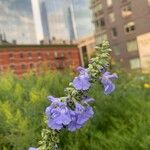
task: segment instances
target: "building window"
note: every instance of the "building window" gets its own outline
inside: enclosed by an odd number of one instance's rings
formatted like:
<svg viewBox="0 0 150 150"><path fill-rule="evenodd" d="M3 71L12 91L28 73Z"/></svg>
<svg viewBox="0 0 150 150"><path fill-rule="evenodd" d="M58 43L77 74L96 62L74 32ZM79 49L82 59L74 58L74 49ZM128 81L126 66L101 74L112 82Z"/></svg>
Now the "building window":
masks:
<svg viewBox="0 0 150 150"><path fill-rule="evenodd" d="M65 65L64 61L60 61L62 62L55 62L56 68L59 69L64 69Z"/></svg>
<svg viewBox="0 0 150 150"><path fill-rule="evenodd" d="M120 55L120 50L119 45L114 45L113 44L112 49L115 55Z"/></svg>
<svg viewBox="0 0 150 150"><path fill-rule="evenodd" d="M128 23L124 26L124 28L126 33L129 33L134 31L135 29L135 23L134 22L130 22Z"/></svg>
<svg viewBox="0 0 150 150"><path fill-rule="evenodd" d="M82 53L84 65L84 67L87 67L88 65L88 57L87 48L88 47L84 46L82 48Z"/></svg>
<svg viewBox="0 0 150 150"><path fill-rule="evenodd" d="M115 22L115 14L113 12L109 14L109 20L111 23Z"/></svg>
<svg viewBox="0 0 150 150"><path fill-rule="evenodd" d="M61 54L61 58L64 58L65 56L64 52L62 50Z"/></svg>
<svg viewBox="0 0 150 150"><path fill-rule="evenodd" d="M20 58L23 58L24 57L23 53L20 53Z"/></svg>
<svg viewBox="0 0 150 150"><path fill-rule="evenodd" d="M127 17L131 15L132 15L132 10L131 3L129 3L129 4L123 7L122 8L122 15L123 17Z"/></svg>
<svg viewBox="0 0 150 150"><path fill-rule="evenodd" d="M94 17L98 17L96 16L98 15L96 11L94 14Z"/></svg>
<svg viewBox="0 0 150 150"><path fill-rule="evenodd" d="M26 65L24 64L22 64L21 67L22 70L25 70L26 69Z"/></svg>
<svg viewBox="0 0 150 150"><path fill-rule="evenodd" d="M50 56L50 52L48 52L46 54L48 58Z"/></svg>
<svg viewBox="0 0 150 150"><path fill-rule="evenodd" d="M98 27L99 27L99 21L97 19L95 22L95 26Z"/></svg>
<svg viewBox="0 0 150 150"><path fill-rule="evenodd" d="M108 39L107 35L108 34L104 33L100 35L96 38L96 44L100 44L104 41L107 41Z"/></svg>
<svg viewBox="0 0 150 150"><path fill-rule="evenodd" d="M133 58L135 59L131 59L130 62L130 68L133 69L139 69L141 67L139 58Z"/></svg>
<svg viewBox="0 0 150 150"><path fill-rule="evenodd" d="M106 0L107 4L108 7L112 6L112 0Z"/></svg>
<svg viewBox="0 0 150 150"><path fill-rule="evenodd" d="M56 50L54 53L54 58L58 58L58 52Z"/></svg>
<svg viewBox="0 0 150 150"><path fill-rule="evenodd" d="M13 64L11 64L10 67L11 70L15 70L15 65Z"/></svg>
<svg viewBox="0 0 150 150"><path fill-rule="evenodd" d="M138 49L137 41L135 40L131 40L133 41L128 41L127 44L127 51L132 52L133 51L137 51Z"/></svg>
<svg viewBox="0 0 150 150"><path fill-rule="evenodd" d="M104 28L105 26L105 21L104 17L99 18L101 19L95 21L95 26L99 28Z"/></svg>
<svg viewBox="0 0 150 150"><path fill-rule="evenodd" d="M101 11L103 8L102 3L98 4L95 8L94 11L97 12Z"/></svg>
<svg viewBox="0 0 150 150"><path fill-rule="evenodd" d="M9 55L10 60L11 59L15 57L14 56L11 52Z"/></svg>
<svg viewBox="0 0 150 150"><path fill-rule="evenodd" d="M103 27L105 26L105 20L102 16L102 18L100 18L99 23L100 26Z"/></svg>
<svg viewBox="0 0 150 150"><path fill-rule="evenodd" d="M32 59L32 53L30 51L28 54L28 58L31 59Z"/></svg>
<svg viewBox="0 0 150 150"><path fill-rule="evenodd" d="M34 64L31 63L30 65L30 69L33 69L34 68Z"/></svg>
<svg viewBox="0 0 150 150"><path fill-rule="evenodd" d="M41 53L38 53L38 59L41 59Z"/></svg>
<svg viewBox="0 0 150 150"><path fill-rule="evenodd" d="M117 37L117 30L114 26L111 31L112 37Z"/></svg>

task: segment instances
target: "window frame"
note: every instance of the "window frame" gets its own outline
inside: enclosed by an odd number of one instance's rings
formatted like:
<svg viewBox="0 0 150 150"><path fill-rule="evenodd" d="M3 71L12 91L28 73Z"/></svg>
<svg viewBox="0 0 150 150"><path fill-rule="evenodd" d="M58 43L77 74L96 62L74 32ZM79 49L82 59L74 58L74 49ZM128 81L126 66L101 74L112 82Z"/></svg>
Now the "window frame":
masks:
<svg viewBox="0 0 150 150"><path fill-rule="evenodd" d="M131 70L140 69L141 69L141 65L140 58L138 57L134 58L132 58L129 60L130 68ZM135 62L132 61L135 60L139 60ZM136 66L131 66L134 64Z"/></svg>
<svg viewBox="0 0 150 150"><path fill-rule="evenodd" d="M129 34L135 32L136 28L135 26L135 22L133 21L131 21L127 23L124 25L124 30L125 34ZM134 30L133 28L134 26ZM128 30L128 31L127 32L127 30Z"/></svg>
<svg viewBox="0 0 150 150"><path fill-rule="evenodd" d="M138 46L137 39L133 39L129 41L127 41L126 45L127 47L127 51L130 52L137 52L138 50ZM136 46L136 48L131 50L131 45L129 47L129 44L133 44L132 42L134 41L136 44L135 48Z"/></svg>

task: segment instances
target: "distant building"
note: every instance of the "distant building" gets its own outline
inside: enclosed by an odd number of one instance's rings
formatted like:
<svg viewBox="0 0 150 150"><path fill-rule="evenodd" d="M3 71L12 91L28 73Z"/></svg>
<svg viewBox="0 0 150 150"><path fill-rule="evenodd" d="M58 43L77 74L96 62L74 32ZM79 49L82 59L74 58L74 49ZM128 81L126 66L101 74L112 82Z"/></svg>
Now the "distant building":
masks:
<svg viewBox="0 0 150 150"><path fill-rule="evenodd" d="M48 25L48 21L47 12L45 0L41 0L40 3L40 9L42 24L43 29L44 39L43 40L47 43L49 43L50 38L50 34Z"/></svg>
<svg viewBox="0 0 150 150"><path fill-rule="evenodd" d="M54 37L57 40L73 41L84 37L89 35L93 33L93 26L91 22L91 12L89 8L90 4L89 0L45 0L47 12L49 28L50 36L51 41Z"/></svg>
<svg viewBox="0 0 150 150"><path fill-rule="evenodd" d="M78 45L70 45L65 44L61 45L0 45L0 72L4 72L9 69L13 71L14 73L18 75L23 75L21 74L26 73L30 70L32 70L36 72L40 72L41 68L45 68L48 70L62 70L67 68L74 69L78 66L81 65L80 58L79 50L77 46Z"/></svg>
<svg viewBox="0 0 150 150"><path fill-rule="evenodd" d="M36 31L36 35L37 43L39 44L43 43L41 44L48 44L50 39L50 36L48 24L48 20L46 7L45 0L31 0L32 4L32 9L34 21L34 26Z"/></svg>
<svg viewBox="0 0 150 150"><path fill-rule="evenodd" d="M90 8L90 0L71 0L71 4L73 7L74 16L76 25L77 39L83 38L92 34L93 34L94 30L94 27L92 23L92 14Z"/></svg>
<svg viewBox="0 0 150 150"><path fill-rule="evenodd" d="M141 69L144 71L146 67L150 72L150 52L149 54L150 46L150 0L135 0L137 1L131 0L91 0L91 5L90 7L93 13L93 22L95 26L95 33L96 43L99 44L104 40L108 40L110 43L111 47L113 51L113 56L117 62L121 62L126 68L131 69Z"/></svg>
<svg viewBox="0 0 150 150"><path fill-rule="evenodd" d="M84 38L81 38L81 39L77 41L79 50L80 50L81 60L82 66L88 67L87 66L88 64L90 59L94 53L95 41L95 37L93 36L88 36Z"/></svg>

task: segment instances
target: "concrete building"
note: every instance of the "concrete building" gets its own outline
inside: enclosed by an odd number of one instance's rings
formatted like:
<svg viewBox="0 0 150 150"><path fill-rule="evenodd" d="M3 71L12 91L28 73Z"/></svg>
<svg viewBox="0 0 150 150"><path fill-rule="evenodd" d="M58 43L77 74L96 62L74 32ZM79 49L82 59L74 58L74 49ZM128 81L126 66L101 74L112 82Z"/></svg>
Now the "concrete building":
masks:
<svg viewBox="0 0 150 150"><path fill-rule="evenodd" d="M38 73L43 67L47 69L56 70L62 70L66 68L69 68L74 69L78 66L81 65L80 58L79 50L77 46L78 45L0 45L0 72L4 72L10 69L16 74L18 75L22 75L22 74L27 72L32 69L33 70Z"/></svg>
<svg viewBox="0 0 150 150"><path fill-rule="evenodd" d="M112 54L116 61L121 62L122 65L129 69L142 69L143 71L148 70L150 70L150 51L149 53L150 45L150 0L95 0L91 0L91 5L90 7L93 13L93 22L95 26L95 33L96 43L99 44L104 40L108 40L110 43L111 47L113 51ZM146 47L145 49L145 45L146 43Z"/></svg>
<svg viewBox="0 0 150 150"><path fill-rule="evenodd" d="M88 64L90 59L94 53L95 41L95 37L92 35L88 36L84 38L81 38L81 39L77 41L79 50L80 50L81 62L82 66L88 67L87 66Z"/></svg>

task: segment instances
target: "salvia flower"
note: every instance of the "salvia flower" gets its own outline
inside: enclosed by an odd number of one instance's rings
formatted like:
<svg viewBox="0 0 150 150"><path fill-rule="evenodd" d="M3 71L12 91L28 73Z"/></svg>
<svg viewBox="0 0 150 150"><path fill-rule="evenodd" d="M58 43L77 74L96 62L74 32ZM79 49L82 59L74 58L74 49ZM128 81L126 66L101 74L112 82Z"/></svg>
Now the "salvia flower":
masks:
<svg viewBox="0 0 150 150"><path fill-rule="evenodd" d="M86 69L82 67L78 67L77 70L80 74L76 77L74 79L65 90L66 97L56 98L52 96L49 96L48 98L52 104L48 107L47 107L45 112L47 116L48 122L48 127L54 130L47 134L49 135L56 136L55 140L50 140L49 138L45 138L45 137L46 136L42 136L42 142L41 144L42 150L44 146L44 148L49 149L49 145L54 145L50 149L56 150L58 148L56 144L57 144L59 140L57 136L59 132L57 130L65 129L73 132L79 129L85 125L85 123L94 115L93 108L88 104L94 101L95 100L87 96L89 88L91 88L91 84L93 84L98 78L101 71L102 76L99 78L104 87L104 93L107 95L114 91L115 89L115 85L112 81L117 78L117 74L110 74L110 72L106 72L106 68L107 70L110 59L109 55L110 56L109 52L111 51L110 48L109 44L106 40L100 44L101 45L95 47L96 52L96 56L95 57L91 59L90 64L89 64L87 69ZM31 148L28 150L37 150L41 148L39 148ZM45 143L48 144L48 145L45 145ZM100 70L97 68L101 68Z"/></svg>
<svg viewBox="0 0 150 150"><path fill-rule="evenodd" d="M82 105L77 102L75 104L75 109L73 110L67 106L67 104L66 100L68 100L68 98L67 97L63 98L56 98L52 96L50 96L48 97L51 102L51 104L50 106L46 108L46 114L48 118L48 127L55 130L59 130L65 127L66 128L70 131L75 131L80 128L87 122L89 118L93 116L94 113L92 107L91 108L87 103L94 99L92 99L88 97L84 97L84 99L80 101L85 101L83 102L87 104L88 105L84 106ZM65 101L62 101L63 100Z"/></svg>
<svg viewBox="0 0 150 150"><path fill-rule="evenodd" d="M69 110L65 101L64 102L60 100L62 99L60 98L55 98L51 96L49 98L51 102L52 102L50 106L46 108L46 114L48 118L48 127L55 130L55 129L58 130L62 129L65 125L67 125L71 122L71 118Z"/></svg>
<svg viewBox="0 0 150 150"><path fill-rule="evenodd" d="M94 99L87 96L83 96L81 102L81 103L86 104L91 103L95 101Z"/></svg>
<svg viewBox="0 0 150 150"><path fill-rule="evenodd" d="M88 119L92 117L94 113L92 107L88 106L85 107L78 103L76 103L76 106L75 111L70 110L72 111L70 111L71 117L71 121L69 125L67 127L68 130L73 132L74 131L75 131L80 128L84 126L83 125L88 121Z"/></svg>
<svg viewBox="0 0 150 150"><path fill-rule="evenodd" d="M111 81L118 78L117 74L113 73L115 74L110 74L110 72L104 72L104 70L103 69L99 70L103 73L101 77L99 78L104 87L104 93L105 95L109 95L111 93L115 90L115 84Z"/></svg>
<svg viewBox="0 0 150 150"><path fill-rule="evenodd" d="M74 80L73 81L73 85L75 89L80 90L88 90L89 89L91 85L90 80L90 76L87 69L86 69L82 67L78 67L77 70L79 72L79 76L77 78L76 76Z"/></svg>
<svg viewBox="0 0 150 150"><path fill-rule="evenodd" d="M27 150L37 150L39 149L31 147Z"/></svg>

